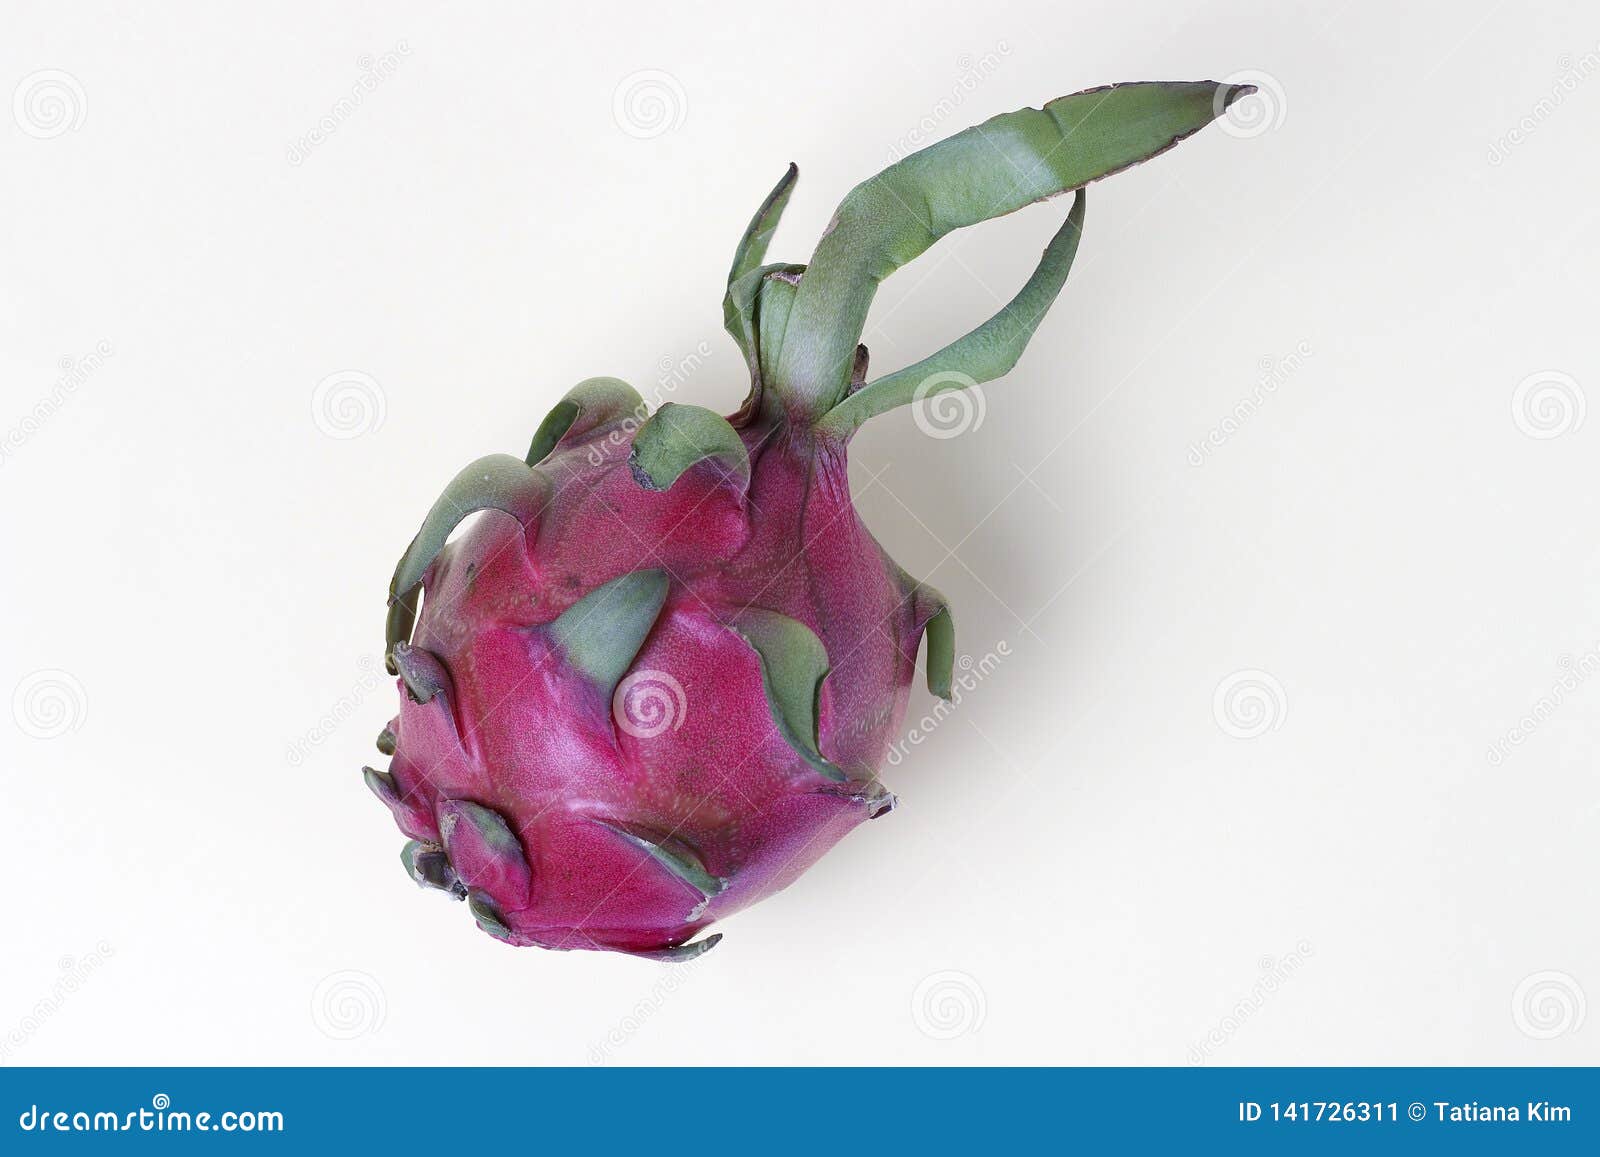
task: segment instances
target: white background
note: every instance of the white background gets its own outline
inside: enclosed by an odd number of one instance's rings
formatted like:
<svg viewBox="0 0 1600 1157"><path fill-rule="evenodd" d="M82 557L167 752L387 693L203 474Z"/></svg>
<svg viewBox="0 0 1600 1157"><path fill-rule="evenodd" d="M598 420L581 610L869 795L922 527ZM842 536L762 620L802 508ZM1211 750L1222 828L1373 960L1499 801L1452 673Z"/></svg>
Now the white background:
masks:
<svg viewBox="0 0 1600 1157"><path fill-rule="evenodd" d="M9 1064L184 1062L1600 1063L1596 755L1600 698L1600 439L1600 362L1595 343L1600 17L1591 3L1037 3L589 5L562 14L526 5L9 6L0 82L64 99L0 110L0 515L3 519L0 781L10 885L0 903L0 1059ZM718 305L732 247L751 210L792 158L803 174L773 255L803 262L840 196L903 147L1069 91L1118 80L1228 78L1247 71L1264 95L1170 154L1094 188L1079 265L1020 366L951 439L928 438L908 410L875 422L854 444L853 475L864 516L900 562L951 596L963 653L1011 653L887 778L903 807L851 836L792 890L726 923L722 947L682 972L618 956L505 949L402 875L398 832L357 774L395 698L375 666L390 568L442 483L471 457L521 449L546 409L580 377L615 373L651 392L665 365L694 364L676 397L731 410L745 387ZM867 336L878 371L906 364L980 321L1019 286L1067 208L1063 200L949 238L884 288ZM399 63L346 114L333 111L386 52ZM1255 406L1192 466L1191 448L1253 398ZM57 382L102 343L111 350L66 391Z"/></svg>

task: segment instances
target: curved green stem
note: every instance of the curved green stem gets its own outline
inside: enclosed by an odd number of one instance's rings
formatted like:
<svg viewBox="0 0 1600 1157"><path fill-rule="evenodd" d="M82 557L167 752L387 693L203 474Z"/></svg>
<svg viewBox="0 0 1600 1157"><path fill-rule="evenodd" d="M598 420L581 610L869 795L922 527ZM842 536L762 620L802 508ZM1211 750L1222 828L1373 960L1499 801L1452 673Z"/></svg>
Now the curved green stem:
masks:
<svg viewBox="0 0 1600 1157"><path fill-rule="evenodd" d="M1051 241L1033 275L1015 297L987 322L927 358L868 384L845 398L818 423L818 429L836 437L847 437L869 418L934 394L971 387L1006 375L1014 366L1066 280L1080 242L1086 207L1086 193L1079 189L1067 219Z"/></svg>
<svg viewBox="0 0 1600 1157"><path fill-rule="evenodd" d="M796 296L773 386L798 408L821 417L846 394L852 362L879 282L953 230L1012 212L1032 202L1074 189L1160 154L1222 114L1231 103L1254 88L1203 81L1130 83L1078 93L1032 108L998 116L905 158L857 187L843 200L813 257Z"/></svg>

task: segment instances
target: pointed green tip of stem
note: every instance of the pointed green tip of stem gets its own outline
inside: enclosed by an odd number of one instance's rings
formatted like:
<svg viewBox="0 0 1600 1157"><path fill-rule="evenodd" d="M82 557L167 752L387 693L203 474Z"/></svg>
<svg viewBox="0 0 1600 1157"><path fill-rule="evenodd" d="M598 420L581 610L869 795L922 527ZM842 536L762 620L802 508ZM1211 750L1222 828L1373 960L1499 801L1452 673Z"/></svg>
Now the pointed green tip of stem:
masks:
<svg viewBox="0 0 1600 1157"><path fill-rule="evenodd" d="M1238 99L1258 92L1257 86L1252 84L1239 84L1237 85L1219 85L1221 97L1219 113L1226 110Z"/></svg>

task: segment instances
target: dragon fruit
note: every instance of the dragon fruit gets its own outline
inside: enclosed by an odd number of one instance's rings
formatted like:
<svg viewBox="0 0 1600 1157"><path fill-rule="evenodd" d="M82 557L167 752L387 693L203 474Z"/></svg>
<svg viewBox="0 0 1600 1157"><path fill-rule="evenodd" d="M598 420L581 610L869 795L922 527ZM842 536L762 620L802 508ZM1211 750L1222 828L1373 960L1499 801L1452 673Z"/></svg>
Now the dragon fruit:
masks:
<svg viewBox="0 0 1600 1157"><path fill-rule="evenodd" d="M364 772L408 838L401 859L415 881L465 901L480 928L511 945L614 950L673 962L695 958L721 937L693 938L708 925L789 885L851 829L895 806L876 773L903 719L923 639L927 688L949 698L955 646L951 614L939 592L902 571L872 537L852 507L845 447L864 420L905 403L991 380L1010 371L1065 279L1082 235L1086 184L1151 157L1204 126L1251 88L1197 82L1128 84L1087 91L989 120L901 160L845 197L808 265L764 264L768 243L797 181L793 164L762 204L737 247L724 300L724 322L749 363L750 394L733 416L671 402L650 414L634 389L612 377L582 381L543 419L524 458L495 454L466 466L447 487L399 562L390 589L385 655L400 688L400 713L378 737L390 769ZM869 382L861 336L877 283L951 231L1077 189L1070 212L1021 292L993 318L930 357Z"/></svg>

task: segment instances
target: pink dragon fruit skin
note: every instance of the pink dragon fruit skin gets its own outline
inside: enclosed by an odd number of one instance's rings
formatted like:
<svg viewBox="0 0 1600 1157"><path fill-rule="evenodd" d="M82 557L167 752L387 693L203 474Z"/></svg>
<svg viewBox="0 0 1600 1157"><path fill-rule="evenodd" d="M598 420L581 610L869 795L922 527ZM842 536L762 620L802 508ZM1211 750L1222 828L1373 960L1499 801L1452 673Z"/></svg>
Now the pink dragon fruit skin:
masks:
<svg viewBox="0 0 1600 1157"><path fill-rule="evenodd" d="M652 414L626 383L601 377L577 385L540 426L525 460L498 454L467 466L445 491L400 562L391 589L387 652L400 689L400 712L378 739L391 767L364 773L407 837L402 859L416 882L466 900L480 928L513 945L614 950L673 961L692 958L721 939L698 931L790 884L853 827L894 807L876 773L901 725L924 636L929 690L948 697L954 649L952 619L940 595L896 567L857 516L849 490L845 445L865 418L941 389L971 386L1007 372L1063 283L1082 231L1084 184L1153 155L1203 126L1249 89L1204 83L1115 85L997 118L910 157L851 192L808 266L761 264L797 174L793 165L750 223L730 274L724 315L751 368L751 396L732 418L670 402ZM875 284L945 232L1074 188L1074 208L1024 291L990 322L918 364L868 384L860 335ZM450 542L458 523L485 512Z"/></svg>

